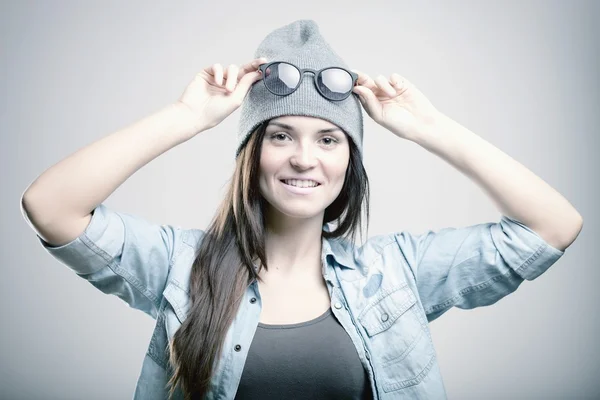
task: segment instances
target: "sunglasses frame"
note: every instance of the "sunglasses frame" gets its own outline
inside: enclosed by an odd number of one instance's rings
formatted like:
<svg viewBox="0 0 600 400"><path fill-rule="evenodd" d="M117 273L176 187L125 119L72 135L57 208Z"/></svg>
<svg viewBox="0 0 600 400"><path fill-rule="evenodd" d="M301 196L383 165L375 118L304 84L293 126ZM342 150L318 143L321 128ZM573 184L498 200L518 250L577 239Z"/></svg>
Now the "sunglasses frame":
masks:
<svg viewBox="0 0 600 400"><path fill-rule="evenodd" d="M319 87L317 80L318 76L324 71L330 69L340 69L346 71L352 78L352 87L355 87L359 75L342 67L336 66L331 66L318 70L306 68L303 69L287 61L274 61L268 63L260 64L258 68L260 72L266 88L272 93L278 96L286 96L294 93L303 81L305 72L309 72L313 74L313 79L315 86L320 94L325 98L331 101L341 101L346 99L353 93L351 89L342 99L331 99L324 94ZM269 88L264 80L266 69L272 65L280 63L288 64L300 71L300 79L296 87L288 94L279 94L274 92Z"/></svg>

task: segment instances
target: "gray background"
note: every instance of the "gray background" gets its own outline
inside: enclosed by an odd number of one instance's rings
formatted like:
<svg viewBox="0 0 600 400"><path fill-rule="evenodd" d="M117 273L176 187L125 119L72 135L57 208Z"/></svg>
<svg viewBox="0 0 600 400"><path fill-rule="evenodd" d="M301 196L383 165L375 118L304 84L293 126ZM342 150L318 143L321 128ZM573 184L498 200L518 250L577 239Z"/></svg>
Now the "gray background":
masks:
<svg viewBox="0 0 600 400"><path fill-rule="evenodd" d="M276 2L178 2L116 1L77 2L51 1L3 2L0 7L1 73L1 247L3 276L0 283L2 329L0 375L2 399L124 399L131 398L155 321L114 297L104 295L46 253L20 213L19 200L26 187L47 168L86 145L132 123L176 100L199 70L216 62L242 64L250 60L263 37L272 30L302 17L316 20L324 37L351 67L372 75L398 73L409 79L442 111L528 167L566 197L584 217L585 226L578 239L549 271L493 306L467 311L453 309L431 325L449 399L530 399L597 398L600 394L600 372L598 289L600 271L594 248L598 249L598 179L598 127L600 122L599 3L594 1L464 1L390 2L306 1L292 5ZM402 230L414 232L500 220L500 213L479 187L451 166L412 142L401 140L372 121L365 113L365 162L372 188L372 217L368 236ZM160 156L132 176L104 202L119 211L137 214L153 222L205 229L224 193L224 186L233 169L238 110L222 124Z"/></svg>

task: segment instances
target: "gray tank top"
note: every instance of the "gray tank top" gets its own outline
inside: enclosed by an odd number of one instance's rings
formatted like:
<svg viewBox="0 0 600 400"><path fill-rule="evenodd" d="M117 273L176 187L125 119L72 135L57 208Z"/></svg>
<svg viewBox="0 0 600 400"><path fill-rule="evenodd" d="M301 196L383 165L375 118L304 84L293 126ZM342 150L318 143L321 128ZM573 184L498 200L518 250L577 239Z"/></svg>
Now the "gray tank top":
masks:
<svg viewBox="0 0 600 400"><path fill-rule="evenodd" d="M334 399L371 400L372 396L368 375L361 363L353 343L330 309L323 314L312 320L300 323L284 325L271 325L259 323L249 351L235 398L237 400L256 400Z"/></svg>

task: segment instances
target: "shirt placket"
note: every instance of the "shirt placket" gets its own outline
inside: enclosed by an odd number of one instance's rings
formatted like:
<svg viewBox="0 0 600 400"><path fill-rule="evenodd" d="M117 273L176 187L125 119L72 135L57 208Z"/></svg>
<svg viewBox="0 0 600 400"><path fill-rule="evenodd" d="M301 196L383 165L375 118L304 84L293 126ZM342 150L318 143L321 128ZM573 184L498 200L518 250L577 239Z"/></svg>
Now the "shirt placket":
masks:
<svg viewBox="0 0 600 400"><path fill-rule="evenodd" d="M328 267L325 279L328 284L332 305L332 312L350 337L354 345L363 365L366 369L368 374L374 400L378 400L379 397L375 380L374 367L371 361L371 356L367 342L364 339L357 326L357 322L352 314L346 300L343 290L340 285L337 273L330 274L331 269L336 270L332 267Z"/></svg>

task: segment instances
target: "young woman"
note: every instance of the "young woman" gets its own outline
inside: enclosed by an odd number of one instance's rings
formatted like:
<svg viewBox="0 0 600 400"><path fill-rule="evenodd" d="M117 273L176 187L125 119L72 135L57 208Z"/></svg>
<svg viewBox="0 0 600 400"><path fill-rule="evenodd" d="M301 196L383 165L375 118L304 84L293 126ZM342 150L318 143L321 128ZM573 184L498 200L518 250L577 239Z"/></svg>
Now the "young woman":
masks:
<svg viewBox="0 0 600 400"><path fill-rule="evenodd" d="M21 203L46 250L106 294L114 294L157 320L136 390L135 399L185 398L190 399L342 399L445 398L445 392L428 324L454 306L467 309L492 304L516 290L525 279L534 280L560 258L582 229L582 217L561 195L516 161L435 109L416 87L397 74L373 78L347 67L327 45L313 21L298 21L272 32L260 45L255 59L242 66L214 64L199 73L176 103L81 150L45 171L27 190ZM362 164L362 107L372 119L398 137L417 143L469 176L490 195L503 215L500 221L415 235L405 231L372 237L360 246L354 246L354 235L360 225L363 206L368 219L368 179ZM207 230L160 226L133 215L116 212L101 203L134 172L164 152L219 124L242 104L235 169L225 198Z"/></svg>

